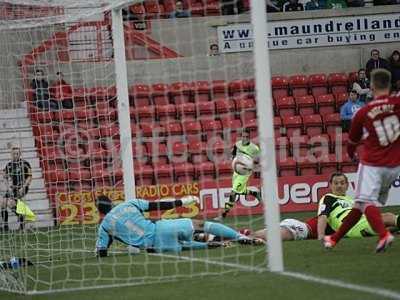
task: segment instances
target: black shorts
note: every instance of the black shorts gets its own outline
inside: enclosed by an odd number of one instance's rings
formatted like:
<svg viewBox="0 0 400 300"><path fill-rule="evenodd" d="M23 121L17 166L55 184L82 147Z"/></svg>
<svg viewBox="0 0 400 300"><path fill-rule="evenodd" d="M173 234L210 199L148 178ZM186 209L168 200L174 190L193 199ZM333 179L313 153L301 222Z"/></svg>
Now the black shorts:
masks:
<svg viewBox="0 0 400 300"><path fill-rule="evenodd" d="M12 190L7 192L5 196L5 198L10 198L14 200L15 200L19 199L23 197L28 193L29 189L28 185L26 188L25 186L24 193L22 195L18 192L20 188L21 187L12 187Z"/></svg>

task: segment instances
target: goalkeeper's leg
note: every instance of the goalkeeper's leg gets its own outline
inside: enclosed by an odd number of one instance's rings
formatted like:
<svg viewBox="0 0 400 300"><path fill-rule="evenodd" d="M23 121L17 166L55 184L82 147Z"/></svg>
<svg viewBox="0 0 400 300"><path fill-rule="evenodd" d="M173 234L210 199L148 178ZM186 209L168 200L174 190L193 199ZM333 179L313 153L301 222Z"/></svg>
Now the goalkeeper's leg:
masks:
<svg viewBox="0 0 400 300"><path fill-rule="evenodd" d="M6 231L10 230L9 229L8 222L8 216L7 203L7 199L3 199L0 204L2 222L1 223L1 230Z"/></svg>
<svg viewBox="0 0 400 300"><path fill-rule="evenodd" d="M240 195L243 194L247 194L247 184L250 177L250 175L241 175L234 172L232 179L232 190L229 197L229 201L225 203L224 210L222 217L225 218L229 212L234 206L235 202L238 200Z"/></svg>

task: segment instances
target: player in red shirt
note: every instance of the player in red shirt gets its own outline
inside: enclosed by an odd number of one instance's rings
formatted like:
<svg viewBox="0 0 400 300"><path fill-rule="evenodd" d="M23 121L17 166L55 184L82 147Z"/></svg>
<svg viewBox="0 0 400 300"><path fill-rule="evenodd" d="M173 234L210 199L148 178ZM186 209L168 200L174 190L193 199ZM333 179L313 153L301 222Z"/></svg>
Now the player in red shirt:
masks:
<svg viewBox="0 0 400 300"><path fill-rule="evenodd" d="M323 240L324 247L328 249L333 248L336 244L358 221L364 213L373 230L380 236L375 252L382 252L391 244L394 238L384 225L379 208L374 205L378 202L383 205L386 203L389 190L393 181L400 175L400 95L390 96L390 89L391 75L387 70L377 69L371 73L371 89L374 95L374 99L356 113L352 121L347 148L348 153L351 158L355 158L356 145L363 141L363 151L360 157L358 172L358 179L354 206L336 233L330 236L325 236Z"/></svg>

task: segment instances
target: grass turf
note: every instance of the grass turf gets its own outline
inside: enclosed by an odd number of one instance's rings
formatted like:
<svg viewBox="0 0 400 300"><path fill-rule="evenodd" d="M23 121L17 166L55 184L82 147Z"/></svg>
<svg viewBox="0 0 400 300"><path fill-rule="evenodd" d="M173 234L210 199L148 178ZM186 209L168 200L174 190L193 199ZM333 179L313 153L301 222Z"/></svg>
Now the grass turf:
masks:
<svg viewBox="0 0 400 300"><path fill-rule="evenodd" d="M313 283L266 272L250 272L217 264L197 261L205 259L221 262L266 268L265 247L235 246L231 248L186 252L183 256L198 259L194 262L144 254L136 256L130 256L122 254L110 257L98 262L90 252L73 252L66 254L66 249L94 249L94 231L90 228L73 227L55 231L22 235L14 234L12 242L20 244L24 242L24 255L41 260L52 260L20 271L19 278L25 280L29 288L39 290L51 288L56 289L107 284L141 284L133 287L110 288L99 290L86 290L46 295L24 296L0 292L0 299L109 299L225 299L260 298L282 299L384 299L381 296ZM389 289L400 293L400 287L398 283L400 265L399 256L400 244L395 243L389 251L380 255L373 254L376 238L347 239L331 252L324 251L317 241L284 242L284 258L286 270L304 273L372 287ZM262 218L238 218L229 220L239 227L248 226L255 228L262 227ZM283 216L301 218L311 215L309 213L297 213ZM160 277L167 279L180 279L172 282L163 282ZM61 253L54 249L65 249ZM152 285L142 285L154 281ZM2 243L7 242L3 235ZM42 246L44 250L36 250Z"/></svg>

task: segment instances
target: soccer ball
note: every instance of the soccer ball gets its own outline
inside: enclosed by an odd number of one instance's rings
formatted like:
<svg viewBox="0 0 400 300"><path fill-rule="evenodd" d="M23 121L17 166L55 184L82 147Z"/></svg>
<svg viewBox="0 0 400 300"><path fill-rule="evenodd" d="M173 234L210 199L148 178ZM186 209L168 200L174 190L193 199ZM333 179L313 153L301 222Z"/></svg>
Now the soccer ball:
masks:
<svg viewBox="0 0 400 300"><path fill-rule="evenodd" d="M238 155L233 159L232 163L232 167L233 171L234 171L240 175L248 175L252 172L254 167L254 163L253 159L250 156L243 154L239 155Z"/></svg>

